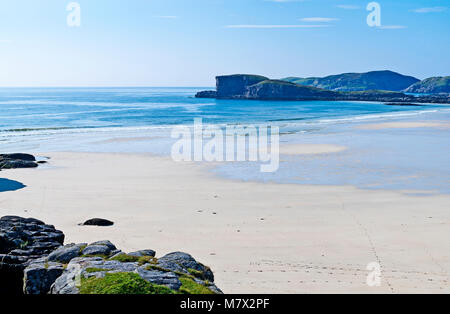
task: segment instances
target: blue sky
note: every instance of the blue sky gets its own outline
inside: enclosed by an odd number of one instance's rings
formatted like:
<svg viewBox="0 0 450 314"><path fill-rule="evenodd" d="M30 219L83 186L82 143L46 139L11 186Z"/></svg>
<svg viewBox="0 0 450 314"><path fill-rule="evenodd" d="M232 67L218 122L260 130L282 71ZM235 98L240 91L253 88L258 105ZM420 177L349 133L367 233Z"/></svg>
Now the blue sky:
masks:
<svg viewBox="0 0 450 314"><path fill-rule="evenodd" d="M441 75L450 75L450 0L381 0L382 27L369 27L366 22L368 0L123 0L77 0L81 8L81 27L68 27L67 22L66 0L0 0L0 86L213 86L215 74L254 73L276 78L291 76L320 76L345 72L360 72L372 70L389 69L420 78Z"/></svg>

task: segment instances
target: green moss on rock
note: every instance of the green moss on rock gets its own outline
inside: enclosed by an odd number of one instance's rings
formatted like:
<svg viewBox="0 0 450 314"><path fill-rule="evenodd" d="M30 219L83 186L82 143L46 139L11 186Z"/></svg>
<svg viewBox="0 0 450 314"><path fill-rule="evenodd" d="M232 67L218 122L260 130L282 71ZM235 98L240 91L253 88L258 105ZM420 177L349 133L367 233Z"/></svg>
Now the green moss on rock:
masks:
<svg viewBox="0 0 450 314"><path fill-rule="evenodd" d="M81 282L80 294L108 294L127 295L164 294L174 294L175 292L167 287L151 284L141 278L138 274L132 273L116 273L112 274L107 274L102 278L83 278Z"/></svg>
<svg viewBox="0 0 450 314"><path fill-rule="evenodd" d="M214 292L205 286L196 282L192 279L186 276L183 276L178 279L181 281L182 285L179 291L184 294L202 295L209 294L215 294Z"/></svg>
<svg viewBox="0 0 450 314"><path fill-rule="evenodd" d="M188 271L191 275L201 280L206 280L205 273L201 271L195 270L196 269L189 268Z"/></svg>
<svg viewBox="0 0 450 314"><path fill-rule="evenodd" d="M110 269L97 268L93 267L91 268L89 268L85 269L86 274L87 273L91 273L102 272L110 271Z"/></svg>
<svg viewBox="0 0 450 314"><path fill-rule="evenodd" d="M167 272L171 272L171 270L166 269L162 267L155 265L151 264L146 267L146 270L151 271L156 271Z"/></svg>
<svg viewBox="0 0 450 314"><path fill-rule="evenodd" d="M120 254L110 259L111 260L118 261L124 263L138 263L139 265L150 264L155 264L157 263L157 259L153 257L147 256L139 256L141 257L124 254Z"/></svg>

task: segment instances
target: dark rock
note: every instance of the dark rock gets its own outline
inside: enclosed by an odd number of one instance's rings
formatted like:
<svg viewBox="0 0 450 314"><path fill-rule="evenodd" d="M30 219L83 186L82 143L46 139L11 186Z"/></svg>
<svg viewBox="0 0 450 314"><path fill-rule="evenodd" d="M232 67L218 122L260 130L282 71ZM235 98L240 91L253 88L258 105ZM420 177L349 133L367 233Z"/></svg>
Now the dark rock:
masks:
<svg viewBox="0 0 450 314"><path fill-rule="evenodd" d="M102 245L90 245L86 247L82 252L83 255L102 255L107 256L110 254L111 250L108 246Z"/></svg>
<svg viewBox="0 0 450 314"><path fill-rule="evenodd" d="M120 255L125 254L120 250L114 250L110 252L110 256L109 258L111 259Z"/></svg>
<svg viewBox="0 0 450 314"><path fill-rule="evenodd" d="M104 219L99 218L96 218L88 220L82 224L80 225L87 226L110 226L114 225L114 222Z"/></svg>
<svg viewBox="0 0 450 314"><path fill-rule="evenodd" d="M39 165L35 162L36 160L34 156L27 154L15 153L17 154L0 154L0 170L2 169L6 169L29 168L35 168Z"/></svg>
<svg viewBox="0 0 450 314"><path fill-rule="evenodd" d="M140 251L129 253L127 255L140 257L144 256L151 257L155 257L156 253L154 250L140 250Z"/></svg>
<svg viewBox="0 0 450 314"><path fill-rule="evenodd" d="M28 168L34 168L38 167L38 164L36 162L19 160L3 159L1 159L0 162L0 169L9 169Z"/></svg>
<svg viewBox="0 0 450 314"><path fill-rule="evenodd" d="M51 287L57 278L61 276L64 270L64 266L59 263L33 263L24 270L24 294L47 294L50 290Z"/></svg>
<svg viewBox="0 0 450 314"><path fill-rule="evenodd" d="M104 241L98 241L90 244L90 246L97 245L101 245L106 246L112 251L113 251L117 250L116 246L114 244L107 240L102 240Z"/></svg>
<svg viewBox="0 0 450 314"><path fill-rule="evenodd" d="M202 92L198 92L195 97L198 98L217 98L217 92L215 91L200 91Z"/></svg>
<svg viewBox="0 0 450 314"><path fill-rule="evenodd" d="M75 258L81 255L81 247L77 245L73 244L69 244L59 248L51 253L48 257L48 261L55 262L63 263L67 263L74 258Z"/></svg>
<svg viewBox="0 0 450 314"><path fill-rule="evenodd" d="M36 161L35 157L33 155L20 153L15 153L13 154L0 154L0 159L8 159L26 161Z"/></svg>
<svg viewBox="0 0 450 314"><path fill-rule="evenodd" d="M154 284L167 286L171 289L175 290L179 290L182 284L178 276L174 273L170 272L166 272L154 270L148 270L144 267L137 268L137 273L145 280L149 282Z"/></svg>
<svg viewBox="0 0 450 314"><path fill-rule="evenodd" d="M190 275L198 276L203 277L200 279L211 281L209 282L214 282L214 276L210 268L205 266L197 261L190 255L186 253L179 252L175 252L166 255L158 260L158 264L161 268L168 269L172 271L181 272ZM195 274L191 273L194 269Z"/></svg>
<svg viewBox="0 0 450 314"><path fill-rule="evenodd" d="M23 285L24 269L35 260L46 256L63 244L64 238L64 234L50 225L45 225L42 221L31 218L25 218L14 216L4 216L0 220L0 293L19 294L23 294Z"/></svg>

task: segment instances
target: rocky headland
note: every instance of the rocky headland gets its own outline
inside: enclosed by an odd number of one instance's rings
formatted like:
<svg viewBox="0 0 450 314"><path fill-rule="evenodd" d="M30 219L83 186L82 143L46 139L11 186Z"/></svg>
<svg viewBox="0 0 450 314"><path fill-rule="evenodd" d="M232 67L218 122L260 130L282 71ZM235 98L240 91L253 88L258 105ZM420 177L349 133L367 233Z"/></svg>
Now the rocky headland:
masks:
<svg viewBox="0 0 450 314"><path fill-rule="evenodd" d="M307 86L284 80L272 80L266 77L255 75L236 74L238 75L220 76L216 77L216 91L203 91L196 94L196 98L236 99L263 100L287 100L304 101L308 100L327 101L371 101L393 103L450 103L450 94L425 95L418 97L397 91L381 90L369 90L345 91L329 90L312 86ZM412 82L414 80L408 79Z"/></svg>
<svg viewBox="0 0 450 314"><path fill-rule="evenodd" d="M64 236L63 232L50 225L36 219L11 216L0 218L0 293L9 294L167 294L222 294L221 290L214 284L214 275L210 268L198 262L190 254L179 252L172 253L156 259L156 252L150 249L125 254L109 241L99 241L91 243L69 244L64 245Z"/></svg>

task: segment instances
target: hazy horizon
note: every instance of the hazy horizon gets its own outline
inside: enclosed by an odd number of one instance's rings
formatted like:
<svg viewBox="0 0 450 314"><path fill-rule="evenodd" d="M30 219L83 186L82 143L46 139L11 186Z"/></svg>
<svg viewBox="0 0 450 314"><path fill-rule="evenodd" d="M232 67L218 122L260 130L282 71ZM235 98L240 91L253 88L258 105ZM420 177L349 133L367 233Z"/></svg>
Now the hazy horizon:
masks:
<svg viewBox="0 0 450 314"><path fill-rule="evenodd" d="M0 87L211 87L215 85L214 76L241 73L257 74L277 79L291 76L306 77L326 76L334 74L388 70L423 79L434 76L450 76L450 60L444 56L450 54L450 41L447 34L450 24L448 2L444 0L377 1L381 7L381 26L369 27L366 21L369 12L365 8L370 1L352 0L231 0L225 1L197 0L193 3L180 0L149 1L139 0L125 2L118 0L76 1L80 6L80 26L69 27L67 23L69 0L46 0L38 2L31 0L1 1L0 20Z"/></svg>

